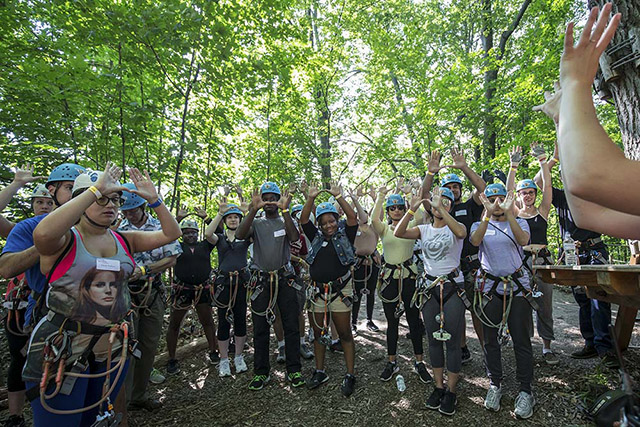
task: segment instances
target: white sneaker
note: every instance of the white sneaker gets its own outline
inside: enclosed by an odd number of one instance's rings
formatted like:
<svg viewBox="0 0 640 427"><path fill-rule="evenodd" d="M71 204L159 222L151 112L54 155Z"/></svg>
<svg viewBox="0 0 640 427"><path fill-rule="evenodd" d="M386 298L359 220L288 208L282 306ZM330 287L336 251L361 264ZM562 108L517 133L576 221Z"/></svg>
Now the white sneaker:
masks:
<svg viewBox="0 0 640 427"><path fill-rule="evenodd" d="M500 411L500 403L502 395L502 390L494 385L490 385L490 387L487 393L484 404L485 408L492 411Z"/></svg>
<svg viewBox="0 0 640 427"><path fill-rule="evenodd" d="M517 418L522 419L526 419L530 418L533 414L535 403L535 399L533 395L528 393L524 391L521 391L518 396L515 400L515 410L514 412Z"/></svg>
<svg viewBox="0 0 640 427"><path fill-rule="evenodd" d="M248 368L244 360L242 353L234 358L234 362L236 370L236 373L240 373L245 372L249 369Z"/></svg>
<svg viewBox="0 0 640 427"><path fill-rule="evenodd" d="M222 377L228 377L232 375L231 372L230 363L228 358L223 358L225 359L221 359L218 367L219 371L219 376Z"/></svg>

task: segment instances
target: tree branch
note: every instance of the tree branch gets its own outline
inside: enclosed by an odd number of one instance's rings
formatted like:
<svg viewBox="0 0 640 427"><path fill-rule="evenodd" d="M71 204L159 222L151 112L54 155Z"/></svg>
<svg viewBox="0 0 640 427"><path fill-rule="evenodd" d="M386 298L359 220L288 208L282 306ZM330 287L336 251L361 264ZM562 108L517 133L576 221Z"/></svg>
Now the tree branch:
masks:
<svg viewBox="0 0 640 427"><path fill-rule="evenodd" d="M503 32L500 39L498 59L501 60L503 57L506 48L506 44L508 40L518 26L532 0L524 0L517 15L512 22L508 29Z"/></svg>

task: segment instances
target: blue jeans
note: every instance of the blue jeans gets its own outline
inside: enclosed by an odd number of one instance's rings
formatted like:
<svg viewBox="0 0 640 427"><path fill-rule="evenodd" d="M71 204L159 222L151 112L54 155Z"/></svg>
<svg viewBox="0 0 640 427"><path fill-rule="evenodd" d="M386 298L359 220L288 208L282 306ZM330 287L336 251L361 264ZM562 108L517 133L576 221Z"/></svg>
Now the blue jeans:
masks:
<svg viewBox="0 0 640 427"><path fill-rule="evenodd" d="M587 346L594 346L600 357L613 348L610 334L608 328L611 322L611 307L610 303L588 298L582 288L574 287L572 290L574 298L579 305L579 318L580 330ZM602 263L600 255L602 255L606 260L607 254L605 250L594 250L582 252L579 255L581 265L597 265Z"/></svg>

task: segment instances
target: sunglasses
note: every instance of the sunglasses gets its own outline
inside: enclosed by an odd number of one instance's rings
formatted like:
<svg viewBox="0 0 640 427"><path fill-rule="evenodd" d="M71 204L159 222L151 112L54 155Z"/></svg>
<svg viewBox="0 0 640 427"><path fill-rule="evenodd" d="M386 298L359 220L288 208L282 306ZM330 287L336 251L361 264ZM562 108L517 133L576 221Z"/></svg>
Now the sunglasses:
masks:
<svg viewBox="0 0 640 427"><path fill-rule="evenodd" d="M405 206L397 205L399 206L390 206L388 209L389 211L402 210L404 211L405 210Z"/></svg>
<svg viewBox="0 0 640 427"><path fill-rule="evenodd" d="M119 207L123 205L126 199L123 198L119 196L109 197L107 197L103 196L96 200L96 203L100 206L107 206L110 201L115 207Z"/></svg>

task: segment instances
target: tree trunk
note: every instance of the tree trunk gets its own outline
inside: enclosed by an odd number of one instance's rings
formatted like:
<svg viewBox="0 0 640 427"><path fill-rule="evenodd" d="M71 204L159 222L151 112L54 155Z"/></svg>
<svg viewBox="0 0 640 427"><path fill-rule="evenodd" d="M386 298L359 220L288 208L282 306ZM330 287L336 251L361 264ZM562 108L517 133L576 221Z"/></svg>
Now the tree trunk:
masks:
<svg viewBox="0 0 640 427"><path fill-rule="evenodd" d="M400 85L396 75L391 70L390 74L392 82L393 83L397 102L401 109L403 119L411 145L412 149L414 153L415 163L421 174L425 172L424 165L420 149L415 142L415 135L412 122L412 119L408 111L404 102Z"/></svg>
<svg viewBox="0 0 640 427"><path fill-rule="evenodd" d="M120 78L117 83L118 94L119 114L119 124L121 141L122 171L123 175L123 179L126 180L126 145L125 132L123 120L124 117L122 99L122 87L123 83L122 68L122 45L120 42L118 45L118 63Z"/></svg>

